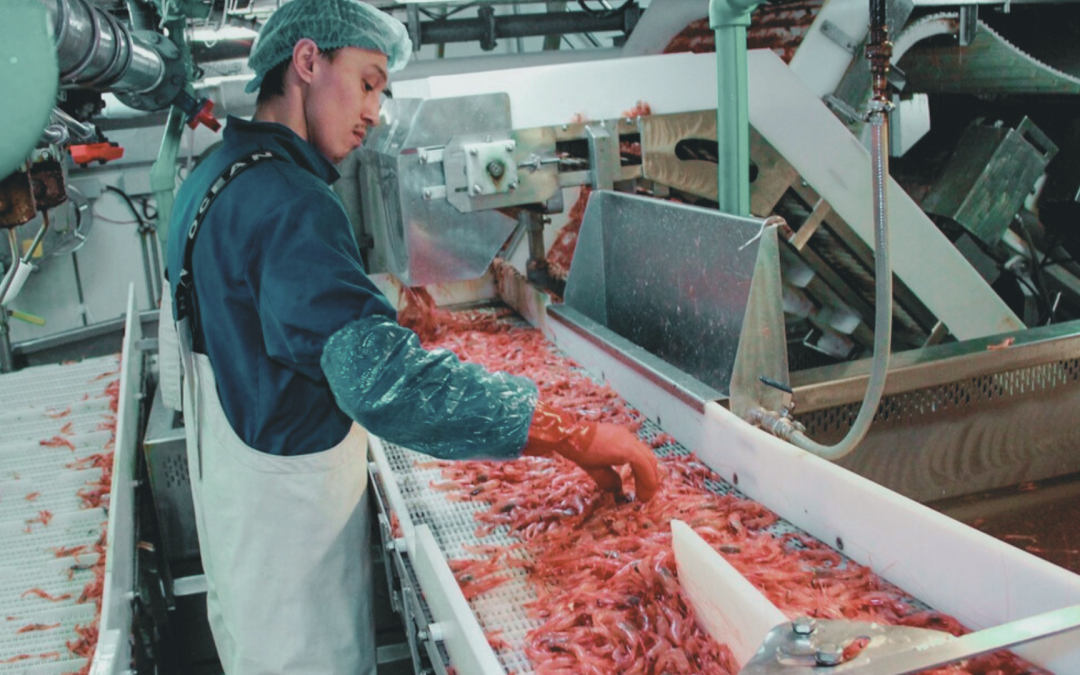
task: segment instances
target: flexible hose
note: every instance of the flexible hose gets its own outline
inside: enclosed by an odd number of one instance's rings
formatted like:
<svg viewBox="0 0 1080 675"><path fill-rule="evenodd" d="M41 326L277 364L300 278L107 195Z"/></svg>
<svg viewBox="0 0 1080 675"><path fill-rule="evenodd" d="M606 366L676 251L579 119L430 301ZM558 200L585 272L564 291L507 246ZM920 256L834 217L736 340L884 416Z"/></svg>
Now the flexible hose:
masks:
<svg viewBox="0 0 1080 675"><path fill-rule="evenodd" d="M873 357L868 387L856 419L843 439L835 445L828 446L817 443L798 430L791 429L789 441L798 447L830 460L837 460L850 453L864 437L871 425L884 390L891 349L892 317L892 275L889 250L887 209L888 145L889 132L887 111L877 110L871 116L871 143L873 210L875 238L875 259L876 299Z"/></svg>

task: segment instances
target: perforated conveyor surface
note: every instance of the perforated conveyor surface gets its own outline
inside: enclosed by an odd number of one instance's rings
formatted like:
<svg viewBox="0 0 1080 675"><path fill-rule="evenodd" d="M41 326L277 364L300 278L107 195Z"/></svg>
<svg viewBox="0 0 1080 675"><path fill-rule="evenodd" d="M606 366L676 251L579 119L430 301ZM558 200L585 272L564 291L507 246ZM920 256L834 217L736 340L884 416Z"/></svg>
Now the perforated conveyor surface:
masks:
<svg viewBox="0 0 1080 675"><path fill-rule="evenodd" d="M88 461L96 455L109 452L115 421L107 388L119 378L120 360L112 355L68 365L40 366L0 376L0 541L5 542L0 548L0 675L19 673L46 675L76 672L86 663L66 646L80 639L75 627L93 625L96 612L94 601L83 597L84 589L95 579L91 566L98 560L93 547L104 532L107 516L105 507L88 507L78 491L93 490L103 473ZM56 555L74 551L76 555Z"/></svg>

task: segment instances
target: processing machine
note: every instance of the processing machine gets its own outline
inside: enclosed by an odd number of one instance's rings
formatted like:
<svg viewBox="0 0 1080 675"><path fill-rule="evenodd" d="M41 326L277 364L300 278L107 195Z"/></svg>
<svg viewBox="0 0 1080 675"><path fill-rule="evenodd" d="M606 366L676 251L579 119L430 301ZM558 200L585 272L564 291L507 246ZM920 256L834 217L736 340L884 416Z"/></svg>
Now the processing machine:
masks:
<svg viewBox="0 0 1080 675"><path fill-rule="evenodd" d="M868 660L906 673L1006 645L1053 673L1080 672L1080 577L922 505L1080 472L1070 413L1080 401L1080 269L1073 256L1079 173L1076 125L1066 122L1080 83L1070 32L1078 13L1063 2L903 0L876 3L848 0L773 2L655 0L647 5L574 13L580 31L624 32L617 48L412 63L394 82L379 125L343 167L338 189L375 282L398 304L421 285L443 306L507 306L594 378L610 385L645 421L645 435L669 434L678 452L693 451L726 488L765 504L793 531L803 532L976 630L966 642L852 626L792 622L741 585L715 551L673 525L681 578L703 624L731 641L744 672L867 672ZM243 40L187 45L188 23L265 16L258 3L129 3L126 9L86 0L27 0L22 26L46 20L50 31L26 30L4 48L44 65L29 77L65 84L26 98L2 127L13 139L0 155L0 226L9 233L0 304L0 372L22 368L66 346L54 340L11 345L8 319L38 320L19 289L44 284L40 258L69 256L86 241L107 170L120 171L139 230L147 297L161 295L157 240L165 238L173 186L200 153L213 151L214 109L249 115L254 102L241 96ZM409 449L372 439L370 467L390 603L404 621L408 657L417 672L533 673L522 645L536 623L521 607L536 596L521 576L492 596L465 599L447 561L469 556L476 509L430 489L440 474ZM115 487L116 560L144 560L129 531L154 532L155 565L118 566L110 579L93 673L122 672L138 661L124 637L176 622L185 600L203 594L180 414L153 392L154 372L178 367L151 337L130 300L125 321L122 446L141 436L145 505ZM428 20L423 3L375 3L402 13L417 46L475 39L488 51L499 39L571 32L570 17L496 15L485 2L474 19ZM863 657L829 659L829 647L864 633L874 639ZM842 442L854 426L866 433L858 444L824 460L801 447ZM82 98L86 90L114 93L127 107L121 114ZM129 448L116 481L139 472ZM157 127L124 128L149 113ZM185 163L180 138L186 124L190 142ZM148 572L157 588L134 588Z"/></svg>

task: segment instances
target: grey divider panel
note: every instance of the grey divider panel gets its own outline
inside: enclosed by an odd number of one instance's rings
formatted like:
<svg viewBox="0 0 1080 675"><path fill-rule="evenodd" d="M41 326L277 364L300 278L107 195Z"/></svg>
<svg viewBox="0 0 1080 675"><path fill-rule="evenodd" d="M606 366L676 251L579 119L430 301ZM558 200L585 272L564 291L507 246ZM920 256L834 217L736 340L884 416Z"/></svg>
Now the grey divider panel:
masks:
<svg viewBox="0 0 1080 675"><path fill-rule="evenodd" d="M613 192L599 192L592 194L581 229L566 289L566 305L714 388L727 394L752 280L762 220L725 215L714 210Z"/></svg>

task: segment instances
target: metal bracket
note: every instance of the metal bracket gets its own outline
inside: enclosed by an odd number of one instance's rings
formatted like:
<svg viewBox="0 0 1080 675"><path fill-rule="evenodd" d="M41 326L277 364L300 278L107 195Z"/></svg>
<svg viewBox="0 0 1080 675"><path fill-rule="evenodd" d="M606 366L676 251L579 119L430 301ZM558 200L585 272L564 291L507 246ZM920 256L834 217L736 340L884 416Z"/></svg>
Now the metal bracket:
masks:
<svg viewBox="0 0 1080 675"><path fill-rule="evenodd" d="M828 94L823 99L826 106L848 124L862 123L863 119L863 115L848 103L832 94Z"/></svg>
<svg viewBox="0 0 1080 675"><path fill-rule="evenodd" d="M839 46L852 55L856 55L860 47L860 41L847 34L846 32L833 22L826 20L822 25L821 33Z"/></svg>
<svg viewBox="0 0 1080 675"><path fill-rule="evenodd" d="M790 623L778 625L768 633L762 646L740 671L738 675L773 675L781 673L792 675L824 672L822 668L832 669L850 663L868 660L870 653L875 660L887 655L934 646L952 638L948 633L926 629L862 622L822 620L800 617ZM865 650L869 656L860 658Z"/></svg>
<svg viewBox="0 0 1080 675"><path fill-rule="evenodd" d="M436 187L422 189L424 198L429 200L444 196L459 212L466 213L517 206L523 204L544 204L558 192L558 167L541 159L537 169L533 157L542 158L554 153L554 141L550 130L539 128L534 130L486 132L454 136L442 151L443 174L446 185L442 192ZM518 171L521 164L527 164L533 171ZM429 162L439 159L438 153L429 153Z"/></svg>
<svg viewBox="0 0 1080 675"><path fill-rule="evenodd" d="M788 366L778 234L778 229L785 224L782 218L772 217L762 223L753 277L730 384L731 411L746 420L753 409L782 410L790 408L792 399Z"/></svg>
<svg viewBox="0 0 1080 675"><path fill-rule="evenodd" d="M977 35L978 27L978 5L965 5L960 8L960 21L959 44L965 47L971 45Z"/></svg>
<svg viewBox="0 0 1080 675"><path fill-rule="evenodd" d="M467 143L462 146L464 151L466 183L472 196L500 194L515 191L518 186L518 167L515 158L516 142L510 138L501 140Z"/></svg>
<svg viewBox="0 0 1080 675"><path fill-rule="evenodd" d="M437 147L419 148L417 151L419 163L425 165L435 163L442 163L444 155L444 147Z"/></svg>
<svg viewBox="0 0 1080 675"><path fill-rule="evenodd" d="M590 125L585 126L586 136L589 144L590 166L590 176L593 189L613 189L616 173L620 166L618 146L618 136L613 134L603 125Z"/></svg>
<svg viewBox="0 0 1080 675"><path fill-rule="evenodd" d="M909 675L978 655L1046 638L1080 628L1080 605L1073 605L957 637L941 631L861 622L814 620L805 617L774 627L754 657L744 665L739 675L819 675L824 672L836 675Z"/></svg>
<svg viewBox="0 0 1080 675"><path fill-rule="evenodd" d="M145 339L136 340L134 344L135 349L142 351L157 351L159 347L159 340L156 338L143 338Z"/></svg>

